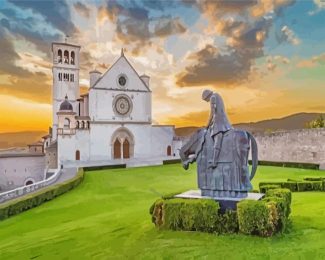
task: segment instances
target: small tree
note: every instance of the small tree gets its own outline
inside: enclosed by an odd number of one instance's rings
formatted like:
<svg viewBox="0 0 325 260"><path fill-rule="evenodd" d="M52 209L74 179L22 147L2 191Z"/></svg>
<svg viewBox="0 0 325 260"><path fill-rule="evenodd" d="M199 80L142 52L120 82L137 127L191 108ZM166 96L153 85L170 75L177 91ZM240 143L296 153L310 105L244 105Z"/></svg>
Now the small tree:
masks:
<svg viewBox="0 0 325 260"><path fill-rule="evenodd" d="M325 120L323 116L324 115L320 115L317 119L313 120L310 123L309 121L308 127L311 128L321 128L325 127Z"/></svg>

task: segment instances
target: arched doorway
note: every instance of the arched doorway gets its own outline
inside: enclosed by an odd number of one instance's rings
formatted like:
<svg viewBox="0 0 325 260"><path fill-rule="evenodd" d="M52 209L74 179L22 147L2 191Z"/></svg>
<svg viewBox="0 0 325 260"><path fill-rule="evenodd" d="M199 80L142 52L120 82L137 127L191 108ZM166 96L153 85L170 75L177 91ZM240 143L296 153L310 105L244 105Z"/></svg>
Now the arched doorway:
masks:
<svg viewBox="0 0 325 260"><path fill-rule="evenodd" d="M30 180L26 182L26 186L34 184L32 183L34 182Z"/></svg>
<svg viewBox="0 0 325 260"><path fill-rule="evenodd" d="M121 157L121 144L118 138L117 138L114 143L114 154L113 158L116 159L120 159Z"/></svg>
<svg viewBox="0 0 325 260"><path fill-rule="evenodd" d="M128 139L125 139L123 143L123 158L130 158L130 145Z"/></svg>
<svg viewBox="0 0 325 260"><path fill-rule="evenodd" d="M25 186L28 186L34 184L34 180L32 178L28 178L25 182Z"/></svg>
<svg viewBox="0 0 325 260"><path fill-rule="evenodd" d="M167 148L167 156L171 156L171 147L170 144Z"/></svg>
<svg viewBox="0 0 325 260"><path fill-rule="evenodd" d="M124 159L133 158L134 152L134 139L133 135L128 129L124 127L121 127L115 131L112 136L111 142L112 152L112 158L115 159L119 159L123 158Z"/></svg>
<svg viewBox="0 0 325 260"><path fill-rule="evenodd" d="M75 156L76 160L80 160L80 152L81 151L77 150Z"/></svg>

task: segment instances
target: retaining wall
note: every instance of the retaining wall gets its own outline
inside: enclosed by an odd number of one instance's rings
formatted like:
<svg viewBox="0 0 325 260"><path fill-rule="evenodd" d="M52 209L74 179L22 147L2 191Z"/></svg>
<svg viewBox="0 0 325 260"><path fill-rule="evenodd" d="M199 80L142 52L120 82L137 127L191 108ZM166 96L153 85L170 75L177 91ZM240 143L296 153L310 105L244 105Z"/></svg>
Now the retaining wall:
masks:
<svg viewBox="0 0 325 260"><path fill-rule="evenodd" d="M254 134L258 144L258 150L259 160L271 161L286 162L298 162L315 163L320 164L325 163L325 128L321 128L319 129L303 129L286 131L280 132L276 132L268 134Z"/></svg>

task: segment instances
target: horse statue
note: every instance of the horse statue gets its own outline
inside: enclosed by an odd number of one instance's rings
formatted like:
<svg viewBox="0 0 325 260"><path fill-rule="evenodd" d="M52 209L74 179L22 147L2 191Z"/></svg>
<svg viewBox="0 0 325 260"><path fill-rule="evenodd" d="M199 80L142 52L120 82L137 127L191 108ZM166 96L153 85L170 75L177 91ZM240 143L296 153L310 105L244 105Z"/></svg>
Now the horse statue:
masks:
<svg viewBox="0 0 325 260"><path fill-rule="evenodd" d="M258 162L257 145L255 138L249 132L232 128L224 112L224 107L221 97L216 93L209 92L208 99L205 94L204 100L209 100L212 104L213 113L210 117L208 127L199 129L192 135L187 143L181 148L179 152L183 167L186 171L190 164L197 161L198 184L202 196L215 197L224 197L241 198L246 197L248 193L252 188L251 182L256 172ZM248 160L250 148L252 152L252 168L249 173Z"/></svg>

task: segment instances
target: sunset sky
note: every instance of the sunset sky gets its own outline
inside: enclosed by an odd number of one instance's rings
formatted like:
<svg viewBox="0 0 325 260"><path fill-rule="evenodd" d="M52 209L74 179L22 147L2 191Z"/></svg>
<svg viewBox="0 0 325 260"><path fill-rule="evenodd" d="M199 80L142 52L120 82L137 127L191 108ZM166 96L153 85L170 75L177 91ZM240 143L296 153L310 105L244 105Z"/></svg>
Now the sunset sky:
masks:
<svg viewBox="0 0 325 260"><path fill-rule="evenodd" d="M0 0L0 132L13 132L27 130L46 130L51 123L51 100L52 74L51 41L64 41L65 35L69 35L68 42L81 45L80 84L85 92L89 82L89 71L95 68L103 73L119 57L121 48L124 48L126 57L140 74L145 73L151 77L151 88L153 92L153 115L155 123L166 124L173 124L177 126L204 125L207 120L209 105L201 100L201 92L208 87L223 96L231 123L247 122L280 117L299 112L325 112L325 1L260 0L234 1L197 1L193 0L165 1L136 0L126 1L26 1Z"/></svg>

